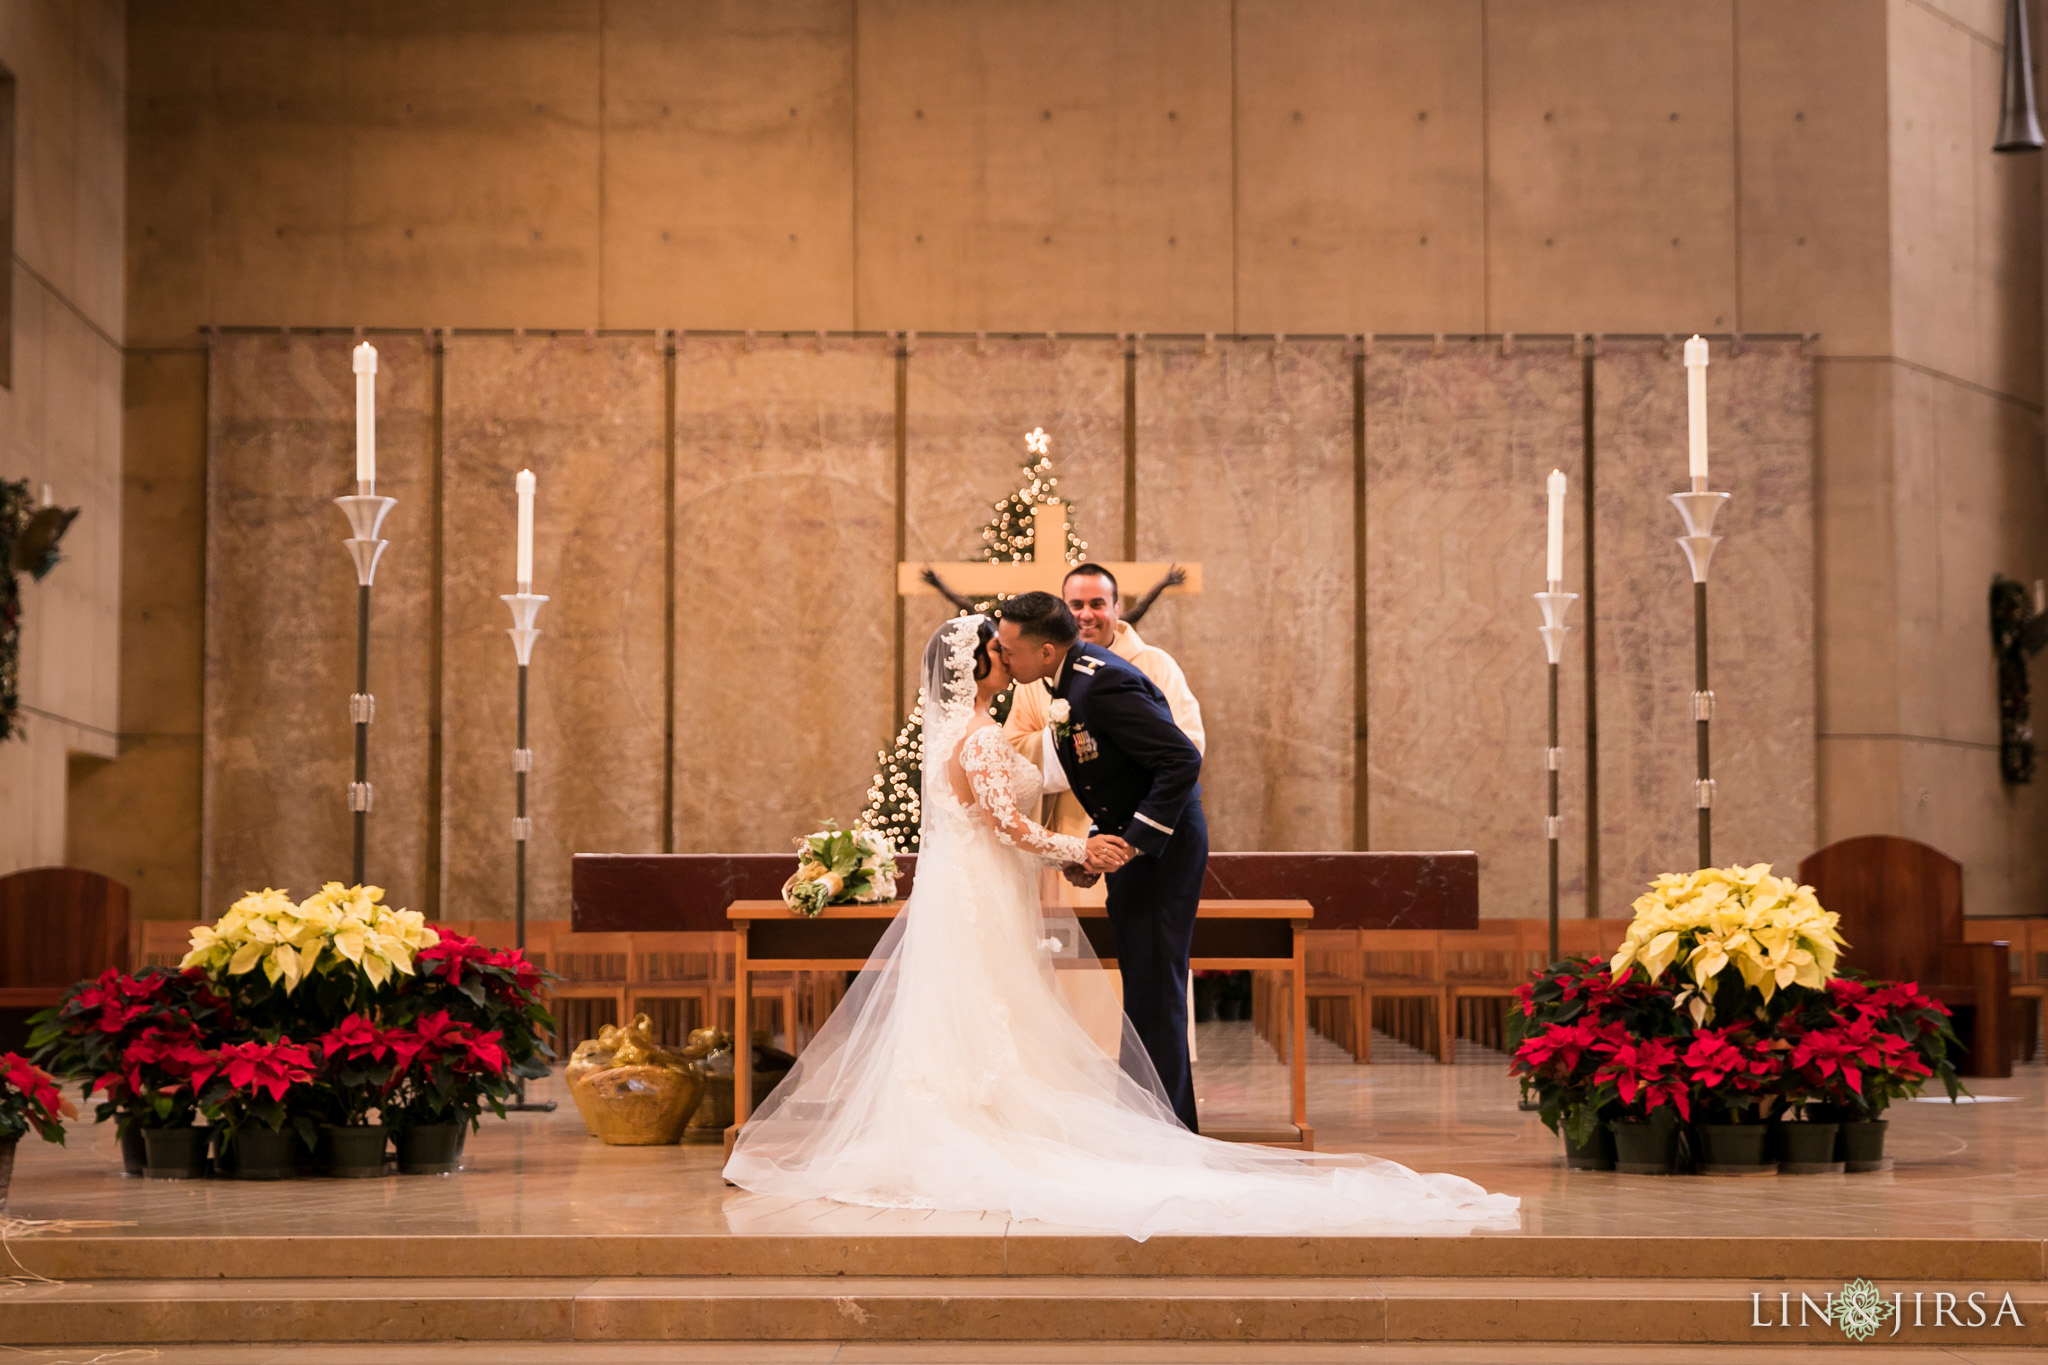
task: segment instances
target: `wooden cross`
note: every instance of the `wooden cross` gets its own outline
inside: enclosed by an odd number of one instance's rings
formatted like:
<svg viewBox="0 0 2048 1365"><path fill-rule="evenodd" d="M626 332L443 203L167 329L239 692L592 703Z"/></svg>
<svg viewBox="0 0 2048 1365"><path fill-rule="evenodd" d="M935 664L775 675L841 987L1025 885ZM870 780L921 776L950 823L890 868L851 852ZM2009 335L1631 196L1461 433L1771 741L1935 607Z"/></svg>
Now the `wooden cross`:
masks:
<svg viewBox="0 0 2048 1365"><path fill-rule="evenodd" d="M900 596L936 595L937 590L922 579L923 570L931 568L954 590L971 599L980 599L1040 590L1060 595L1064 579L1073 566L1065 560L1067 510L1064 504L1040 504L1033 508L1033 560L1009 562L970 561L941 563L905 562L898 564L898 592ZM1136 562L1096 560L1115 576L1121 591L1141 593L1179 566L1187 580L1173 591L1195 594L1202 592L1202 564L1177 562ZM1047 547L1058 547L1052 554L1045 553Z"/></svg>

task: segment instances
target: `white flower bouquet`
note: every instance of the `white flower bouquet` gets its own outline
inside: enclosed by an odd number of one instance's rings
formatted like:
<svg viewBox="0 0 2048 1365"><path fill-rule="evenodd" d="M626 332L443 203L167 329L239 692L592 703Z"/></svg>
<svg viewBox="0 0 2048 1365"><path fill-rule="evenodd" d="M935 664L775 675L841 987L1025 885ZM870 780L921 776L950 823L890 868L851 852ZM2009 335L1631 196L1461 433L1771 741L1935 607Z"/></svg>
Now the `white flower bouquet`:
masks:
<svg viewBox="0 0 2048 1365"><path fill-rule="evenodd" d="M814 918L829 904L873 903L891 900L896 894L894 850L886 834L873 829L840 830L835 822L828 822L826 828L795 840L799 866L782 888L783 900L795 913Z"/></svg>
<svg viewBox="0 0 2048 1365"><path fill-rule="evenodd" d="M271 984L282 983L287 994L314 974L336 970L346 963L361 971L373 986L381 986L396 974L413 975L413 954L440 941L420 913L381 905L383 889L375 886L347 887L332 881L302 902L294 902L287 891L272 889L246 894L217 922L192 931L191 950L180 963L180 969L196 967L230 976L246 974L260 966Z"/></svg>

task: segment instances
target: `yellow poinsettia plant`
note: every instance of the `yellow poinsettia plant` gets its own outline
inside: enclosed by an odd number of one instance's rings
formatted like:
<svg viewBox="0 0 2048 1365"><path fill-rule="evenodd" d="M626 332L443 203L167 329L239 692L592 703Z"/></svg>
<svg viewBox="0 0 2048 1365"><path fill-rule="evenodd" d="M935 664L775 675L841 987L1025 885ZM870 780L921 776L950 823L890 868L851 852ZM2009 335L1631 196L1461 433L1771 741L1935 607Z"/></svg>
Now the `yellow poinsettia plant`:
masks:
<svg viewBox="0 0 2048 1365"><path fill-rule="evenodd" d="M329 882L316 894L294 903L288 891L272 888L246 894L216 923L193 930L190 950L180 964L181 969L197 967L216 975L239 976L260 968L271 984L282 984L288 995L319 970L332 970L344 961L359 969L373 986L380 986L397 974L412 975L414 954L440 941L419 912L383 906L383 888Z"/></svg>
<svg viewBox="0 0 2048 1365"><path fill-rule="evenodd" d="M1846 945L1838 932L1838 916L1820 906L1812 888L1773 874L1769 863L1660 875L1633 905L1634 918L1609 967L1616 979L1633 967L1653 982L1675 965L1689 980L1675 1002L1702 1024L1712 1008L1715 982L1731 969L1768 1004L1777 991L1792 985L1820 989L1835 975L1838 956Z"/></svg>

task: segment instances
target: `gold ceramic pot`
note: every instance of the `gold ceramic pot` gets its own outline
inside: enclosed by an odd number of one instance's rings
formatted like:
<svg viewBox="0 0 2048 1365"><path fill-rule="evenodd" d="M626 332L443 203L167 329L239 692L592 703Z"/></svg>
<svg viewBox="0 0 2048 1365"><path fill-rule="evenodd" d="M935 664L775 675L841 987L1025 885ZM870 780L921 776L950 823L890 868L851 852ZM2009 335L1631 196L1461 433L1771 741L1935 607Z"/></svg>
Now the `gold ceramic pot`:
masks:
<svg viewBox="0 0 2048 1365"><path fill-rule="evenodd" d="M579 1044L564 1072L569 1091L590 1133L611 1145L663 1145L677 1142L703 1094L705 1075L694 1059L709 1048L693 1046L677 1053L654 1042L648 1016L640 1014L624 1027L604 1025L598 1038Z"/></svg>
<svg viewBox="0 0 2048 1365"><path fill-rule="evenodd" d="M571 1084L570 1092L589 1130L608 1145L670 1145L679 1141L703 1094L706 1078L695 1068L637 1064L589 1072Z"/></svg>

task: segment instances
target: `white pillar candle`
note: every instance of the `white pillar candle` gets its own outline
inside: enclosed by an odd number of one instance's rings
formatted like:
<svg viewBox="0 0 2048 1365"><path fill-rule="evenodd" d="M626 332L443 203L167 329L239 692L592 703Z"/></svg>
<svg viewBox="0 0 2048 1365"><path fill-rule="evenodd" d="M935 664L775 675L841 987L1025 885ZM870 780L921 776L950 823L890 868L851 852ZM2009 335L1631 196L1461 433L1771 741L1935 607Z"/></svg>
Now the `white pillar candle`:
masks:
<svg viewBox="0 0 2048 1365"><path fill-rule="evenodd" d="M516 579L520 593L530 591L533 578L533 530L534 502L537 483L535 475L529 470L523 470L516 476L515 485L517 497L517 534Z"/></svg>
<svg viewBox="0 0 2048 1365"><path fill-rule="evenodd" d="M356 467L360 494L367 495L373 492L375 477L375 377L377 370L377 351L365 341L355 347L353 353L353 369L356 380Z"/></svg>
<svg viewBox="0 0 2048 1365"><path fill-rule="evenodd" d="M1701 336L1695 335L1685 343L1684 360L1688 373L1689 472L1697 490L1705 490L1708 474L1707 406L1705 369L1709 363L1709 345Z"/></svg>
<svg viewBox="0 0 2048 1365"><path fill-rule="evenodd" d="M1563 514L1568 478L1559 470L1553 469L1547 479L1548 507L1548 526L1546 566L1546 581L1553 589L1563 581Z"/></svg>

